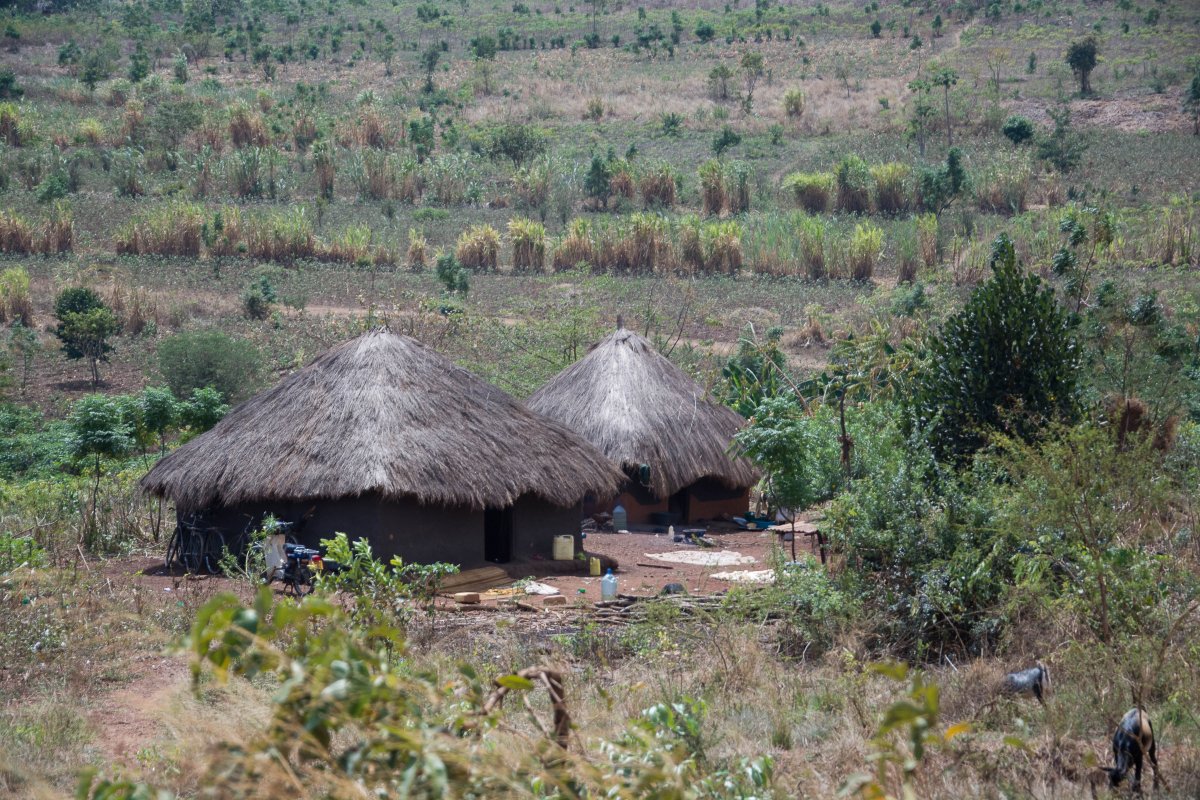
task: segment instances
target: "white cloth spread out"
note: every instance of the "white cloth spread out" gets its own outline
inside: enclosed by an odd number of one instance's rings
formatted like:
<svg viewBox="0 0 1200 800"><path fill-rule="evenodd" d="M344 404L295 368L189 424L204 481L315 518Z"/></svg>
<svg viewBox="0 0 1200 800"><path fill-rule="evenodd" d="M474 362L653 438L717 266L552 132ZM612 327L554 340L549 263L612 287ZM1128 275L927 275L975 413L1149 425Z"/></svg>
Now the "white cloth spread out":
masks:
<svg viewBox="0 0 1200 800"><path fill-rule="evenodd" d="M767 569L769 570L745 571L735 571L715 573L709 577L719 580L734 582L767 583L773 583L775 579L775 570Z"/></svg>
<svg viewBox="0 0 1200 800"><path fill-rule="evenodd" d="M752 557L743 555L735 551L683 551L651 554L644 554L649 558L662 561L704 566L730 566L756 563L756 559Z"/></svg>

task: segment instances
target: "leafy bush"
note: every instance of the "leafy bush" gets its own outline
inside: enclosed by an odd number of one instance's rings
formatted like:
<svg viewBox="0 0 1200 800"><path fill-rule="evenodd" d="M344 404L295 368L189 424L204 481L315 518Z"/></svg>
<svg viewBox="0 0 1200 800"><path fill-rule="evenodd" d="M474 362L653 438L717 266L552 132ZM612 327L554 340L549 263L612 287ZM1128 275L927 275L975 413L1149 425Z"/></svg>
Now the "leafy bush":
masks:
<svg viewBox="0 0 1200 800"><path fill-rule="evenodd" d="M965 458L984 445L993 431L1028 441L1034 439L1048 422L1072 419L1076 412L1079 353L1070 316L1058 306L1053 289L1042 285L1038 277L1021 272L1011 241L1002 234L993 245L992 278L973 292L962 311L949 318L929 342L927 359L915 378L910 407L912 429L926 432L940 458Z"/></svg>
<svg viewBox="0 0 1200 800"><path fill-rule="evenodd" d="M158 344L158 366L165 382L176 397L190 397L195 390L210 387L234 402L244 399L259 387L261 376L261 360L258 350L248 341L213 329L180 333L167 337Z"/></svg>
<svg viewBox="0 0 1200 800"><path fill-rule="evenodd" d="M1005 121L1002 128L1002 134L1015 145L1020 145L1032 140L1035 133L1034 124L1027 118L1019 115L1011 115Z"/></svg>
<svg viewBox="0 0 1200 800"><path fill-rule="evenodd" d="M803 90L798 88L793 88L785 91L783 99L783 105L786 116L791 119L796 120L800 119L806 107L806 96Z"/></svg>
<svg viewBox="0 0 1200 800"><path fill-rule="evenodd" d="M730 125L726 124L721 129L714 137L712 144L712 149L715 155L719 157L723 155L726 151L736 146L741 143L741 136Z"/></svg>

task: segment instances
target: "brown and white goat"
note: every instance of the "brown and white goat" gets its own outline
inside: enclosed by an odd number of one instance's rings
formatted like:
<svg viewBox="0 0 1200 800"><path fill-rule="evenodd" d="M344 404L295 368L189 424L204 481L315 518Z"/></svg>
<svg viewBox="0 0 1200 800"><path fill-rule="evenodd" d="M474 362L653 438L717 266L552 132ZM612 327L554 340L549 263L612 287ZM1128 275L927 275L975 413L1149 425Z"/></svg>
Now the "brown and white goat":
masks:
<svg viewBox="0 0 1200 800"><path fill-rule="evenodd" d="M1115 731L1112 742L1115 767L1105 769L1109 776L1110 786L1117 787L1126 776L1131 767L1134 773L1131 785L1135 792L1140 792L1144 757L1148 757L1153 769L1153 784L1156 790L1160 782L1156 753L1156 744L1152 724L1148 714L1139 708L1133 708L1126 713Z"/></svg>

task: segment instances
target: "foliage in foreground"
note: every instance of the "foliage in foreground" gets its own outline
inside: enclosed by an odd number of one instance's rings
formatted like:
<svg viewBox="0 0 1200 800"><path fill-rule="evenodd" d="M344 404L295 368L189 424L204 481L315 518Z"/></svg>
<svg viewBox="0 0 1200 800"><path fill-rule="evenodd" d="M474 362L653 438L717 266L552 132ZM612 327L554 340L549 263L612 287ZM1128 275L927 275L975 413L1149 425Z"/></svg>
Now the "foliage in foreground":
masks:
<svg viewBox="0 0 1200 800"><path fill-rule="evenodd" d="M588 759L539 736L526 738L505 724L489 689L472 668L464 665L450 682L410 669L401 631L378 624L364 632L329 599L315 594L298 603L274 600L266 588L249 607L232 595L218 595L199 612L189 641L197 683L208 671L222 681L233 675L277 683L271 723L257 740L218 750L203 781L227 797L267 797L298 780L309 796L359 796L364 789L379 796L430 798L477 796L547 798L602 796L613 798L767 798L775 796L772 759L766 757L725 763L710 758L699 744L705 704L687 699L648 708L618 737L592 744ZM88 774L80 787L79 797L130 800L158 796L146 785L99 781ZM541 689L531 679L514 674L498 677L495 688L522 694Z"/></svg>

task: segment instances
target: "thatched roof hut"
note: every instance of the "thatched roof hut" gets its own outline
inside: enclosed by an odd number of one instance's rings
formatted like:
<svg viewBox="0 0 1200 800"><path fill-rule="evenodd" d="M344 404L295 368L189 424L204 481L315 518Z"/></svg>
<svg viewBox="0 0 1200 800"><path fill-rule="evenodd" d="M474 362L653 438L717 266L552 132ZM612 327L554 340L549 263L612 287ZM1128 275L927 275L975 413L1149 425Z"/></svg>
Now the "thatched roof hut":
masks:
<svg viewBox="0 0 1200 800"><path fill-rule="evenodd" d="M524 498L560 508L575 508L586 494L613 495L621 477L596 449L563 426L535 414L506 394L415 340L379 328L333 348L301 370L235 408L218 425L162 459L142 480L144 490L173 500L179 510L273 508L362 499L387 507L400 505L453 510L467 519L486 509L510 509ZM398 521L373 506L369 528L413 528L412 520ZM361 508L328 522L355 524L360 530L336 529L366 535Z"/></svg>
<svg viewBox="0 0 1200 800"><path fill-rule="evenodd" d="M633 498L645 506L673 497L690 487L703 486L727 490L725 498L745 512L749 488L758 480L758 473L747 460L729 455L733 437L745 422L736 412L712 400L698 383L656 350L648 340L632 331L620 328L596 344L587 355L554 377L528 400L528 407L567 426L597 447L627 474L626 490L645 497ZM686 505L676 510L683 518L696 518L701 508L686 509Z"/></svg>

